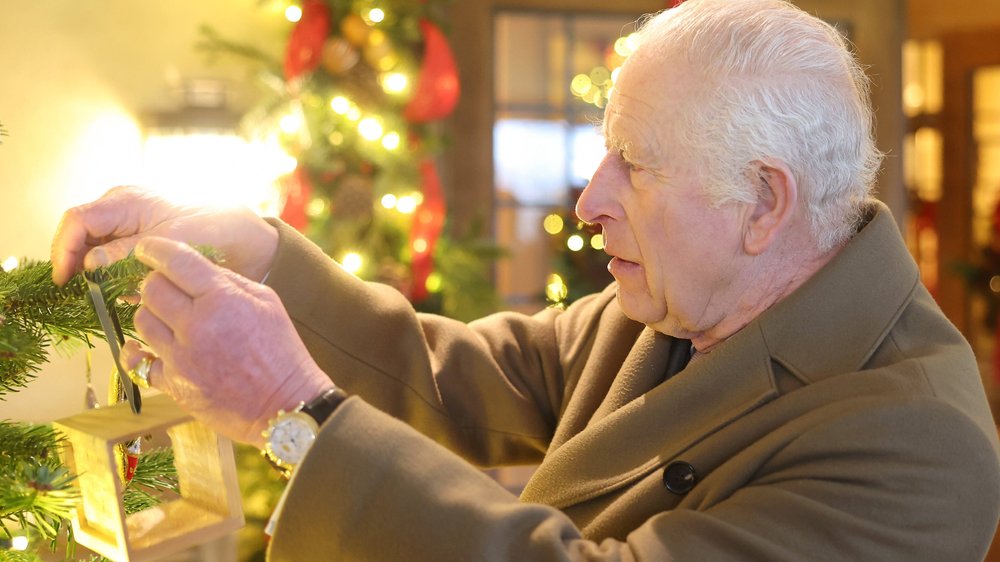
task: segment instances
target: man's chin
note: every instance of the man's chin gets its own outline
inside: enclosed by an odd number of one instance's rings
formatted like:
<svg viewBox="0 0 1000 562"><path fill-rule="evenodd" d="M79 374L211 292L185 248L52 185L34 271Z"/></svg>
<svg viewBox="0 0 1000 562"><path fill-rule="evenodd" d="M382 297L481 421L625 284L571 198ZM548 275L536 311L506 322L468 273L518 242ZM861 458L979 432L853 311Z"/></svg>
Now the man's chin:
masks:
<svg viewBox="0 0 1000 562"><path fill-rule="evenodd" d="M656 304L647 291L637 291L626 286L619 282L616 295L619 306L626 317L634 321L639 322L656 329L656 325L663 323L666 318L666 307L662 304Z"/></svg>

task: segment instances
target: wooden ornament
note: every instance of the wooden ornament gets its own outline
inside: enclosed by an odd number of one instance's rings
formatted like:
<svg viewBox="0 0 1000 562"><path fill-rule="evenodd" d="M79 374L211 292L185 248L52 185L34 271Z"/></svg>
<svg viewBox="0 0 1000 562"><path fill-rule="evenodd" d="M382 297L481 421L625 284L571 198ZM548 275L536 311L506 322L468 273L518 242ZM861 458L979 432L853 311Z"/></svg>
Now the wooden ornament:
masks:
<svg viewBox="0 0 1000 562"><path fill-rule="evenodd" d="M223 536L243 527L244 521L231 443L185 413L166 394L144 398L141 416L133 414L126 402L95 410L91 410L54 422L53 426L66 437L61 453L63 461L77 476L76 483L81 495L72 521L75 538L80 544L116 562L152 560ZM116 444L140 436L165 431L172 443L181 497L126 517L121 501L123 484L117 472L114 449Z"/></svg>

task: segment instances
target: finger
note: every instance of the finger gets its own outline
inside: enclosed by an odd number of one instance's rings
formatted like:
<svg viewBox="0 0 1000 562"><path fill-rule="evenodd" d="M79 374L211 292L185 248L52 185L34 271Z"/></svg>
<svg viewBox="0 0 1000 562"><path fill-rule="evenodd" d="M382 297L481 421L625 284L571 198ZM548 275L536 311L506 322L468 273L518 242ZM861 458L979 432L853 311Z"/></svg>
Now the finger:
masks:
<svg viewBox="0 0 1000 562"><path fill-rule="evenodd" d="M141 343L135 340L129 340L121 347L121 362L123 367L127 370L134 369L143 357L149 355L154 355L154 353Z"/></svg>
<svg viewBox="0 0 1000 562"><path fill-rule="evenodd" d="M223 269L213 264L194 249L185 244L161 237L147 237L140 241L135 248L135 256L143 263L162 274L178 288L192 298L196 298L224 285L227 280L223 273Z"/></svg>
<svg viewBox="0 0 1000 562"><path fill-rule="evenodd" d="M138 334L146 344L146 347L158 355L166 357L170 355L175 339L174 333L164 321L145 307L140 307L134 315L133 322Z"/></svg>
<svg viewBox="0 0 1000 562"><path fill-rule="evenodd" d="M140 238L139 234L116 239L90 249L83 257L83 268L89 270L108 265L125 258L129 255Z"/></svg>
<svg viewBox="0 0 1000 562"><path fill-rule="evenodd" d="M172 319L189 317L193 304L192 298L180 289L160 271L152 271L142 283L141 290L143 307L160 319L172 329L176 328Z"/></svg>
<svg viewBox="0 0 1000 562"><path fill-rule="evenodd" d="M50 257L53 265L53 281L61 286L83 267L84 257L105 240L129 236L140 230L142 218L138 203L141 192L134 188L119 187L111 190L96 201L69 209L63 216L53 238ZM91 258L91 265L102 265L102 257L98 251Z"/></svg>
<svg viewBox="0 0 1000 562"><path fill-rule="evenodd" d="M122 365L127 371L131 379L142 388L155 387L153 372L157 367L159 370L158 374L162 374L162 361L157 355L134 340L129 340L122 349ZM162 378L157 375L156 380L162 382ZM158 368L155 363L160 363Z"/></svg>

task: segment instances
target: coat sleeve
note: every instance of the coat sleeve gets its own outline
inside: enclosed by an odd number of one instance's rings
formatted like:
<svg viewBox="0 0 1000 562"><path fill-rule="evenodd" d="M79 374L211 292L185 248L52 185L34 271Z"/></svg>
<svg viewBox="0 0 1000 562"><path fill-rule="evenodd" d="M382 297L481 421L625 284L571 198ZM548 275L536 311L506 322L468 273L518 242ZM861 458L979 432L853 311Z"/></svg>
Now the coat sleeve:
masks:
<svg viewBox="0 0 1000 562"><path fill-rule="evenodd" d="M294 476L269 549L269 560L288 561L310 558L361 561L409 560L413 562L451 560L546 562L551 561L714 561L836 560L981 561L994 530L999 504L997 462L987 439L965 416L931 399L838 413L776 449L773 459L725 498L706 498L703 505L655 514L622 540L588 541L564 514L551 507L523 503L474 468L418 433L354 397L345 402L323 427L318 440ZM902 428L890 433L880 427Z"/></svg>
<svg viewBox="0 0 1000 562"><path fill-rule="evenodd" d="M279 229L279 249L266 283L277 292L311 355L337 385L406 423L477 465L488 466L537 463L546 450L564 402L568 373L589 350L595 315L613 297L613 291L587 298L564 313L550 308L531 316L503 312L469 324L437 316L416 313L408 301L397 290L384 285L362 282L341 268L312 243L280 221L271 222Z"/></svg>

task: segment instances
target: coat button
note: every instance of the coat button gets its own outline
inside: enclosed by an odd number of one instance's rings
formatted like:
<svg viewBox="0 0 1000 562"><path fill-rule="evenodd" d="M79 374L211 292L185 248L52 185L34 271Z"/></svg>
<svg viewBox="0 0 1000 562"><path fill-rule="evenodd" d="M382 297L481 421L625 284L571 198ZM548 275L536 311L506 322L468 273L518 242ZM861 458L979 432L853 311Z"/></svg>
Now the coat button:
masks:
<svg viewBox="0 0 1000 562"><path fill-rule="evenodd" d="M663 481L664 485L669 492L679 495L687 494L694 486L697 480L697 474L695 468L689 463L682 461L675 461L665 468L663 474Z"/></svg>

